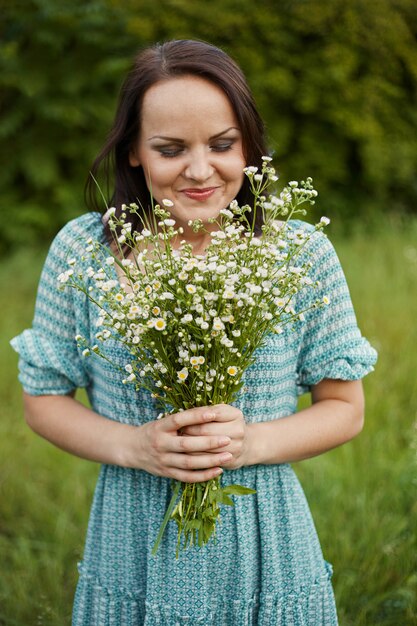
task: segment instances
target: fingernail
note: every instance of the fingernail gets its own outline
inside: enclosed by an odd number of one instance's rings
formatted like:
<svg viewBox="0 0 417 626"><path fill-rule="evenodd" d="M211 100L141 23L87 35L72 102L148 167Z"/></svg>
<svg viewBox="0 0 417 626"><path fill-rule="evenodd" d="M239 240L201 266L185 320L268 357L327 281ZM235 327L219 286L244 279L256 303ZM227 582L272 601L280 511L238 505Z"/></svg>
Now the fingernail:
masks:
<svg viewBox="0 0 417 626"><path fill-rule="evenodd" d="M203 414L203 418L206 419L213 419L217 416L216 415L213 411L208 411Z"/></svg>
<svg viewBox="0 0 417 626"><path fill-rule="evenodd" d="M214 473L215 476L217 476L223 473L223 470L221 468L217 468Z"/></svg>
<svg viewBox="0 0 417 626"><path fill-rule="evenodd" d="M230 453L223 453L220 458L222 463L230 460L232 458L232 454Z"/></svg>
<svg viewBox="0 0 417 626"><path fill-rule="evenodd" d="M219 445L225 445L230 443L231 441L230 437L224 436L226 437L221 437L219 440Z"/></svg>

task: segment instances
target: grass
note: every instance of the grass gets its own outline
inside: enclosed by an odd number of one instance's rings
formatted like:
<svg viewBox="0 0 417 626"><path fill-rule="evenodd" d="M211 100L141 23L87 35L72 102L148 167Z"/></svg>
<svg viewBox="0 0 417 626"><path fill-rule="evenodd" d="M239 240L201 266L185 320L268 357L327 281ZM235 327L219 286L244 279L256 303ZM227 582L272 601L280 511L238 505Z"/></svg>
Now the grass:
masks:
<svg viewBox="0 0 417 626"><path fill-rule="evenodd" d="M334 583L341 626L410 626L417 623L417 505L415 496L417 483L416 434L417 380L416 374L417 314L417 223L410 223L406 230L392 223L371 234L357 233L348 239L337 238L336 246L347 276L362 331L380 351L377 370L365 380L367 403L366 425L362 435L349 444L320 457L298 464L296 469L307 494L326 557L335 566ZM34 292L43 258L42 251L26 251L2 263L0 274L4 297L0 327L0 412L0 626L62 626L69 624L76 577L75 565L82 553L88 513L99 466L70 456L56 449L30 432L22 419L21 390L16 381L16 358L7 345L8 340L30 324L33 308Z"/></svg>

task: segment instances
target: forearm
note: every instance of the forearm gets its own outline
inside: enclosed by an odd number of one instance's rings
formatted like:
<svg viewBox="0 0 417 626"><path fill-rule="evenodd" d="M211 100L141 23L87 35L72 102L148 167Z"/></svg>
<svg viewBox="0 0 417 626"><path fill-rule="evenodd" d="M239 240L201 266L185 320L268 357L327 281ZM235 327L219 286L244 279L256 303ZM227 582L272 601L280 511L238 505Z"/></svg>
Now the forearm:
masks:
<svg viewBox="0 0 417 626"><path fill-rule="evenodd" d="M85 459L101 463L120 465L126 465L126 453L129 441L134 437L139 437L138 428L110 420L89 409L70 396L31 396L24 393L25 418L32 430L58 447L70 453Z"/></svg>
<svg viewBox="0 0 417 626"><path fill-rule="evenodd" d="M339 383L352 392L346 398L336 397L321 397L320 393L316 393L315 403L310 407L292 415L284 418L248 425L249 433L248 464L269 464L295 462L321 454L354 438L362 429L364 408L362 390L360 382L353 383ZM338 386L336 382L332 387L338 391Z"/></svg>
<svg viewBox="0 0 417 626"><path fill-rule="evenodd" d="M60 448L82 458L102 463L143 470L155 475L171 478L185 482L203 482L213 478L221 473L221 465L231 459L231 453L222 451L230 442L230 438L220 436L187 438L180 435L181 429L193 424L207 424L215 419L212 408L202 407L167 416L161 420L152 420L138 426L122 424L104 417L87 408L70 396L32 396L25 394L25 418L31 429ZM226 406L226 419L229 412L236 410Z"/></svg>

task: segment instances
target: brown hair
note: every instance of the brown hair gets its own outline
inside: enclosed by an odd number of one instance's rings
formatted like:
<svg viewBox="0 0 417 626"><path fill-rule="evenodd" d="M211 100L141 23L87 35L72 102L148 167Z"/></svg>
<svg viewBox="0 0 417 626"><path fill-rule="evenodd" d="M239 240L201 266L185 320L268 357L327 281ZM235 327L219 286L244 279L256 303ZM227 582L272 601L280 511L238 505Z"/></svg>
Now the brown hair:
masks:
<svg viewBox="0 0 417 626"><path fill-rule="evenodd" d="M129 153L140 132L140 121L143 98L147 90L159 81L186 75L195 75L206 79L221 88L228 98L236 116L242 135L242 141L246 164L262 167L261 157L266 154L264 126L243 73L238 66L224 51L203 41L187 40L173 40L147 48L138 54L131 69L122 86L114 123L104 146L92 165L91 173L108 190L113 187L110 203L119 212L123 203L137 202L145 211L149 210L150 198L142 167L132 167L129 162ZM97 210L102 202L99 198L99 190L91 175L86 182L86 204L92 210ZM246 176L237 197L240 205L251 203L252 196ZM260 230L259 215L256 221L256 231ZM106 225L107 235L110 241L110 232ZM132 223L133 228L139 228L139 224Z"/></svg>

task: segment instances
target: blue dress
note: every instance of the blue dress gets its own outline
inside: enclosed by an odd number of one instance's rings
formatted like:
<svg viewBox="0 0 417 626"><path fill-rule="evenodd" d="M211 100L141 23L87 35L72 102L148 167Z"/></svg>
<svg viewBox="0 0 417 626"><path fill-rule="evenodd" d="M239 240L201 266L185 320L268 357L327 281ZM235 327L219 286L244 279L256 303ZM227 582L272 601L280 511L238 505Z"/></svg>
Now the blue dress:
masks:
<svg viewBox="0 0 417 626"><path fill-rule="evenodd" d="M101 468L90 516L84 556L79 566L79 578L73 610L73 626L336 626L337 618L331 581L331 567L324 559L305 496L290 464L250 466L224 472L223 484L239 483L255 489L257 494L236 499L235 507L223 507L217 542L181 553L175 560L177 534L175 522L169 523L156 558L150 554L171 494L170 481L143 471L105 464ZM97 357L86 359L79 353L74 337L77 333L95 340L97 311L84 295L72 289L57 290L57 275L68 268L67 259L82 256L87 238L105 241L103 226L99 213L89 213L70 222L57 236L50 249L40 281L33 327L11 341L19 355L20 380L26 392L33 395L66 394L78 387L86 387L94 411L112 420L135 425L157 418L157 410L149 394L122 384L120 373L109 363ZM323 233L315 233L308 244L313 263L312 278L322 281L322 292L331 298L330 306L310 312L296 330L274 336L258 351L256 363L245 373L245 391L236 402L248 422L254 423L288 416L297 410L297 395L324 378L351 380L360 379L373 369L377 354L359 332L343 273L333 248ZM113 361L124 363L123 347L106 341L106 350ZM318 296L310 289L301 299ZM298 228L312 229L309 225L298 221ZM298 302L298 311L308 303Z"/></svg>

